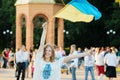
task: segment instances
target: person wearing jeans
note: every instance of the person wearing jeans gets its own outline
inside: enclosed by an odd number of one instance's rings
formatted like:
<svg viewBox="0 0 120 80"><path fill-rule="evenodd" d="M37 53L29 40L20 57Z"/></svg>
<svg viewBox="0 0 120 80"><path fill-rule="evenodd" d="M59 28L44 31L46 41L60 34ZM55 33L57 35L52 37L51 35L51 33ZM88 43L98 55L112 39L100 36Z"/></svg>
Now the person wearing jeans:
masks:
<svg viewBox="0 0 120 80"><path fill-rule="evenodd" d="M76 69L78 66L78 58L74 58L76 59L72 59L70 62L70 71L72 75L72 80L76 80ZM72 55L77 54L76 47L77 46L73 44L72 46L71 44L71 48L69 56L70 55Z"/></svg>
<svg viewBox="0 0 120 80"><path fill-rule="evenodd" d="M72 80L76 80L76 67L71 67L72 79Z"/></svg>
<svg viewBox="0 0 120 80"><path fill-rule="evenodd" d="M95 79L94 73L93 66L95 62L95 61L92 51L90 50L89 52L91 53L89 55L84 57L85 65L85 80L88 80L88 73L90 70L90 72L92 79L92 80L96 80Z"/></svg>
<svg viewBox="0 0 120 80"><path fill-rule="evenodd" d="M93 67L91 66L86 66L85 71L85 80L88 80L88 74L89 70L92 78L92 80L95 80Z"/></svg>
<svg viewBox="0 0 120 80"><path fill-rule="evenodd" d="M25 80L25 63L27 59L25 50L27 49L25 47L24 44L18 52L16 52L16 57L17 69L18 73L17 78L16 80L19 80L20 76L21 76L21 80ZM21 74L21 72L22 73L22 77Z"/></svg>

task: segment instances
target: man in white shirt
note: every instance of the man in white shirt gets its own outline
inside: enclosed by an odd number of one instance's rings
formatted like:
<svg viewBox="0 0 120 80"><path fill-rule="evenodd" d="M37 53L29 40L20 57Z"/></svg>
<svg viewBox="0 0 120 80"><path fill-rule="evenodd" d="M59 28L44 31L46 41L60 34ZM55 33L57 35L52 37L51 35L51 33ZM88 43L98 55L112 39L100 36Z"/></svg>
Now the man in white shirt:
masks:
<svg viewBox="0 0 120 80"><path fill-rule="evenodd" d="M25 52L25 46L23 45L20 50L16 53L16 60L18 73L17 80L19 80L21 72L22 72L22 76L21 80L24 80L25 76L25 63L27 59Z"/></svg>

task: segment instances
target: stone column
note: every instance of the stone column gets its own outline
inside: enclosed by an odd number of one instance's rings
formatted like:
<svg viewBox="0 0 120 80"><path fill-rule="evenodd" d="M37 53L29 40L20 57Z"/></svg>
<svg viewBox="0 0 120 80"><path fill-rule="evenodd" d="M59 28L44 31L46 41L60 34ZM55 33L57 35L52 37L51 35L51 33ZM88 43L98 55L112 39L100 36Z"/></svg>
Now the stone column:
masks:
<svg viewBox="0 0 120 80"><path fill-rule="evenodd" d="M16 17L16 52L20 47L21 49L22 41L22 29L21 22L21 18L20 14L17 14Z"/></svg>
<svg viewBox="0 0 120 80"><path fill-rule="evenodd" d="M54 26L55 22L54 24L55 20L56 19L51 19L53 20L49 20L48 23L47 35L47 39L46 42L49 43L54 44L55 42L54 38L55 36L54 32L55 34L55 24Z"/></svg>
<svg viewBox="0 0 120 80"><path fill-rule="evenodd" d="M32 19L30 15L27 15L26 24L26 49L29 50L31 46L32 48L33 46L33 24Z"/></svg>
<svg viewBox="0 0 120 80"><path fill-rule="evenodd" d="M64 20L62 19L58 19L58 45L57 43L58 46L63 48L64 46L64 32L63 34L64 26Z"/></svg>

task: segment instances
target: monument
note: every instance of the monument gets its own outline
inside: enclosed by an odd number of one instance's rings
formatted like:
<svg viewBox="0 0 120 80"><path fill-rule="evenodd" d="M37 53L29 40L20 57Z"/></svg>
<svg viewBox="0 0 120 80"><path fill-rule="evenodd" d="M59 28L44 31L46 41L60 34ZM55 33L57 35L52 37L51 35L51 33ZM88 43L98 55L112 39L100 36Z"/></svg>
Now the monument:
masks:
<svg viewBox="0 0 120 80"><path fill-rule="evenodd" d="M57 39L57 45L63 47L64 45L64 37L63 33L64 27L64 20L62 19L58 19L58 28L57 26L58 31L57 36L55 36L55 18L53 17L57 11L61 9L64 6L61 4L57 4L53 1L55 0L17 0L15 4L16 8L16 50L20 48L22 44L22 31L21 20L24 15L26 23L25 26L26 24L26 44L25 44L27 49L29 50L31 46L32 48L34 44L33 45L33 40L34 32L33 34L34 28L33 22L34 16L35 18L38 14L39 15L43 16L48 23L47 30L48 30L47 33L47 37L46 42L49 43L55 44L55 37L57 37L58 41Z"/></svg>

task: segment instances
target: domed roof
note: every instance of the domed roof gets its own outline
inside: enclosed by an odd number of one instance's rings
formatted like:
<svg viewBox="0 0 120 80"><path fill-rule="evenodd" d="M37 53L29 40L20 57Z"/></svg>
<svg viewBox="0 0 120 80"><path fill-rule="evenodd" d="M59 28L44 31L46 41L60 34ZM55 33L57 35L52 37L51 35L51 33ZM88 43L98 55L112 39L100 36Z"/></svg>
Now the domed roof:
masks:
<svg viewBox="0 0 120 80"><path fill-rule="evenodd" d="M17 0L15 4L16 5L22 4L33 3L55 3L55 1L53 0Z"/></svg>

